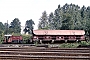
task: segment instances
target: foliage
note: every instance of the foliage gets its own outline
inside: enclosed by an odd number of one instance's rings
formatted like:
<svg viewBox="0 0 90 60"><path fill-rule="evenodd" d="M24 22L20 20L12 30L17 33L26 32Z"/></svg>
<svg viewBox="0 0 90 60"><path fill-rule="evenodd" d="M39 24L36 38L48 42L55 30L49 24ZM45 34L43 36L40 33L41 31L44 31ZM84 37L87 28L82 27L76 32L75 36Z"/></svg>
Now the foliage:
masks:
<svg viewBox="0 0 90 60"><path fill-rule="evenodd" d="M40 21L39 22L38 29L48 29L48 23L47 19L48 21L47 12L45 10L42 14L41 18L39 19Z"/></svg>
<svg viewBox="0 0 90 60"><path fill-rule="evenodd" d="M82 46L88 45L88 42L84 41L81 41L80 44Z"/></svg>
<svg viewBox="0 0 90 60"><path fill-rule="evenodd" d="M55 23L54 20L54 14L52 12L49 14L48 21L48 29L51 30L55 29L54 24Z"/></svg>
<svg viewBox="0 0 90 60"><path fill-rule="evenodd" d="M53 17L54 21L53 22L55 26L53 26L52 29L54 27L55 30L58 30L59 28L59 31L62 26L62 10L59 4L58 7L54 12L54 19Z"/></svg>
<svg viewBox="0 0 90 60"><path fill-rule="evenodd" d="M23 43L30 43L31 37L31 35L22 34L24 35L22 35L23 39Z"/></svg>
<svg viewBox="0 0 90 60"><path fill-rule="evenodd" d="M21 31L21 21L20 23L18 18L15 18L11 23L9 29L10 33L20 33Z"/></svg>
<svg viewBox="0 0 90 60"><path fill-rule="evenodd" d="M21 34L19 33L12 33L13 36L21 36Z"/></svg>
<svg viewBox="0 0 90 60"><path fill-rule="evenodd" d="M64 43L59 45L60 48L77 48L79 45L84 46L90 45L90 41L86 42L87 41L82 41L78 43Z"/></svg>
<svg viewBox="0 0 90 60"><path fill-rule="evenodd" d="M0 30L4 30L5 28L4 24L1 22L0 23Z"/></svg>
<svg viewBox="0 0 90 60"><path fill-rule="evenodd" d="M33 27L34 29L33 25L35 25L34 21L31 19L29 20L27 20L25 26L25 30L24 28L25 35L28 31L29 34L32 33Z"/></svg>
<svg viewBox="0 0 90 60"><path fill-rule="evenodd" d="M62 44L58 47L63 48L75 48L80 45L77 43L64 43Z"/></svg>
<svg viewBox="0 0 90 60"><path fill-rule="evenodd" d="M28 40L29 39L30 40L31 39L31 35L22 34L24 35L22 35L23 39L24 40Z"/></svg>
<svg viewBox="0 0 90 60"><path fill-rule="evenodd" d="M3 23L1 21L0 24L0 34L2 34L5 29L5 27Z"/></svg>
<svg viewBox="0 0 90 60"><path fill-rule="evenodd" d="M47 15L46 11L43 12L38 25L38 29L42 29L57 30L84 30L88 33L89 33L90 36L90 6L86 7L85 6L81 7L77 5L70 3L72 4L67 4L67 3L61 7L62 6L58 5L58 8L55 9L55 11L50 13L49 16Z"/></svg>
<svg viewBox="0 0 90 60"><path fill-rule="evenodd" d="M88 41L88 45L90 45L90 41Z"/></svg>
<svg viewBox="0 0 90 60"><path fill-rule="evenodd" d="M4 35L2 34L0 34L0 43L2 43L4 39Z"/></svg>

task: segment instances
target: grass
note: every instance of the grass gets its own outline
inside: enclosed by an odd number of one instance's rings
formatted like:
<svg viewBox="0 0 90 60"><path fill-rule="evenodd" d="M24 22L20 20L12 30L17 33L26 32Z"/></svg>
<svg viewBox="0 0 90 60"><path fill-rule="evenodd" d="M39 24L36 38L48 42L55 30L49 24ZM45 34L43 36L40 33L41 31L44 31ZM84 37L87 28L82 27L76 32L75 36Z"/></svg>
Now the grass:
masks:
<svg viewBox="0 0 90 60"><path fill-rule="evenodd" d="M64 43L59 45L60 48L75 48L79 46L79 45L83 46L90 45L90 41L86 42L87 41L82 41L78 43Z"/></svg>

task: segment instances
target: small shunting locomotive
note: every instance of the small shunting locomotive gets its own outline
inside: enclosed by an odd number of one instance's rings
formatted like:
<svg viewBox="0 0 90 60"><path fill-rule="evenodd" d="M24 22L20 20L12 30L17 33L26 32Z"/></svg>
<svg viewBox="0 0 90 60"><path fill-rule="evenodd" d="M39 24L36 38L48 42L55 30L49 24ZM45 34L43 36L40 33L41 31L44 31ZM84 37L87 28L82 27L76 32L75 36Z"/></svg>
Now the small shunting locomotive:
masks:
<svg viewBox="0 0 90 60"><path fill-rule="evenodd" d="M18 36L8 35L4 35L4 42L2 43L23 43L23 39L22 36Z"/></svg>

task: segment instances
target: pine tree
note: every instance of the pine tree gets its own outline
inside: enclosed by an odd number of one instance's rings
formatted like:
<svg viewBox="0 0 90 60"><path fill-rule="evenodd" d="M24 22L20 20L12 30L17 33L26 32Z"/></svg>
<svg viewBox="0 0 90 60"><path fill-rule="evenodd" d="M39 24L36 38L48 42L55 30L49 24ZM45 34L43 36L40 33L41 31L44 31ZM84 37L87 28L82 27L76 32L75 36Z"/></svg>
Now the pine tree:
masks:
<svg viewBox="0 0 90 60"><path fill-rule="evenodd" d="M56 30L60 30L62 25L62 10L59 4L58 7L55 11L54 14L54 26Z"/></svg>
<svg viewBox="0 0 90 60"><path fill-rule="evenodd" d="M54 16L52 12L49 14L48 22L49 30L54 30L55 28L55 24L54 26L55 21L54 20Z"/></svg>
<svg viewBox="0 0 90 60"><path fill-rule="evenodd" d="M38 29L48 29L48 17L46 12L45 10L42 14L42 15L39 22Z"/></svg>

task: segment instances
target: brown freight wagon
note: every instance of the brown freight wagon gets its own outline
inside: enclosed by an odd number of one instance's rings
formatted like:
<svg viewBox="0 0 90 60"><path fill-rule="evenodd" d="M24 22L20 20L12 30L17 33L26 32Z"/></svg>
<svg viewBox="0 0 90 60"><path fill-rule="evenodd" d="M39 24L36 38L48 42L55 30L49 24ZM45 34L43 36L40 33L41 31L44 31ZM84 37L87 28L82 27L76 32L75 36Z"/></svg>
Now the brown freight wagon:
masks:
<svg viewBox="0 0 90 60"><path fill-rule="evenodd" d="M66 42L69 41L81 41L85 40L85 36L83 35L85 35L85 31L83 30L34 30L33 33L34 33L33 38L33 42L38 41L38 42L47 41L53 41L51 42L57 41L61 41L62 40Z"/></svg>

